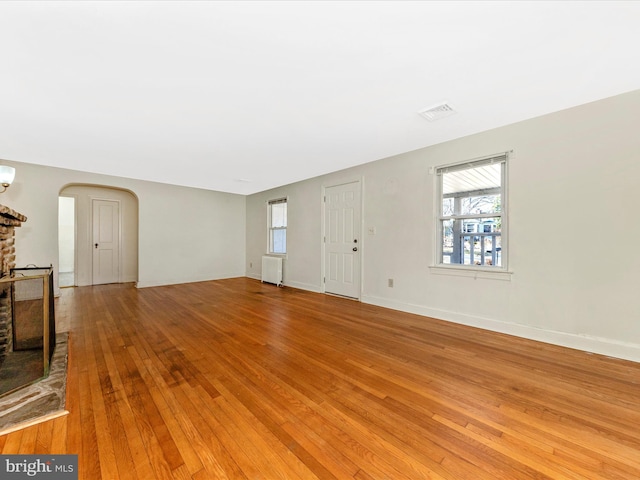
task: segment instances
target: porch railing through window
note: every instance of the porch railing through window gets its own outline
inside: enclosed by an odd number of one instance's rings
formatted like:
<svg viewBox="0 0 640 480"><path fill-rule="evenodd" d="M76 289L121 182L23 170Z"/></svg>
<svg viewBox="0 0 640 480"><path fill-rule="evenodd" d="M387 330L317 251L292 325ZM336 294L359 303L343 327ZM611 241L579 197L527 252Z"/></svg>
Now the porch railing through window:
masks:
<svg viewBox="0 0 640 480"><path fill-rule="evenodd" d="M444 248L443 253L443 263L448 264L474 265L489 266L501 266L501 232L478 232L474 233L458 233L453 236L450 248Z"/></svg>

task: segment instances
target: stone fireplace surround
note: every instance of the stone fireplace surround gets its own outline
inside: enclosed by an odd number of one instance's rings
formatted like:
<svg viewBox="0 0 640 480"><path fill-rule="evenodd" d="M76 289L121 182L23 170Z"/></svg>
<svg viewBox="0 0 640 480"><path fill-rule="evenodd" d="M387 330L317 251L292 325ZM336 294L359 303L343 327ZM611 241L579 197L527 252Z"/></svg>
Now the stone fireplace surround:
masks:
<svg viewBox="0 0 640 480"><path fill-rule="evenodd" d="M67 367L68 335L64 333L58 335L48 377L40 381L3 396L0 400L0 435L69 413L65 408L66 375ZM10 275L10 270L15 267L15 228L20 227L28 218L4 205L0 205L0 276L4 277ZM12 351L13 335L10 283L0 286L0 365L5 355Z"/></svg>
<svg viewBox="0 0 640 480"><path fill-rule="evenodd" d="M4 277L10 274L10 269L15 267L15 228L21 226L27 219L27 217L3 205L0 205L0 276ZM12 351L12 341L13 337L12 326L11 297L9 285L0 288L0 364L7 353Z"/></svg>

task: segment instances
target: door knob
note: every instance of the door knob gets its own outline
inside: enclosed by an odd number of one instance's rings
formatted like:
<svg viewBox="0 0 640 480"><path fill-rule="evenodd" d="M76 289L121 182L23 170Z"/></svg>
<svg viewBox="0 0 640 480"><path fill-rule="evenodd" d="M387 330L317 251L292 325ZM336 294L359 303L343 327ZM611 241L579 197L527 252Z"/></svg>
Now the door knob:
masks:
<svg viewBox="0 0 640 480"><path fill-rule="evenodd" d="M95 243L95 247L97 250L98 246L98 243Z"/></svg>
<svg viewBox="0 0 640 480"><path fill-rule="evenodd" d="M357 253L358 249L357 247L353 247L353 249L352 249L355 253L356 251Z"/></svg>

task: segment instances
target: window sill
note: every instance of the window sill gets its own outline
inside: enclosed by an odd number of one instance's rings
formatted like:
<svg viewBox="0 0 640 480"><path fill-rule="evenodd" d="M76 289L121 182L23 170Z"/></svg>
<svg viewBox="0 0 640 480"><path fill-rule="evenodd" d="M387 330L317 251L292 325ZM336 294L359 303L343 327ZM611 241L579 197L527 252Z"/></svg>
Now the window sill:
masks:
<svg viewBox="0 0 640 480"><path fill-rule="evenodd" d="M264 254L265 256L276 257L285 259L287 258L287 254L285 253L269 253L269 252Z"/></svg>
<svg viewBox="0 0 640 480"><path fill-rule="evenodd" d="M497 270L497 269L489 267L473 267L438 265L433 265L429 267L431 272L435 274L467 277L477 279L479 278L488 279L510 281L513 272L502 269Z"/></svg>

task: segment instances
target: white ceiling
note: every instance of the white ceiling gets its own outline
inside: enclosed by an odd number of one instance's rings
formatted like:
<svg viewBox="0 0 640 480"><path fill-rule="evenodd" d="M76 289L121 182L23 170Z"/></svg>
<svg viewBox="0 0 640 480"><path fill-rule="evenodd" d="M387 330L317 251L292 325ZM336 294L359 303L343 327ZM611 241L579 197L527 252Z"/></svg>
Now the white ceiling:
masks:
<svg viewBox="0 0 640 480"><path fill-rule="evenodd" d="M249 194L640 88L640 2L480 2L337 2L168 2L54 2L4 2L0 2L0 158L4 159L236 193ZM447 101L458 113L435 122L426 121L417 111Z"/></svg>

